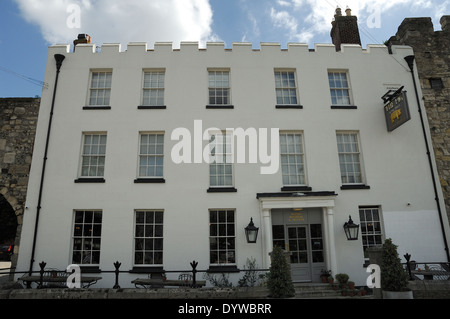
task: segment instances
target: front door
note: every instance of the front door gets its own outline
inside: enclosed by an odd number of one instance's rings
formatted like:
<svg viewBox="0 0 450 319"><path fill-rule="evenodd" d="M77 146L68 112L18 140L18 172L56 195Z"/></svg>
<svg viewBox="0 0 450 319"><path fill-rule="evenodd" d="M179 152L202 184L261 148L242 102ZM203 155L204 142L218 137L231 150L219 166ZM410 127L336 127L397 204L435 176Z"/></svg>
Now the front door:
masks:
<svg viewBox="0 0 450 319"><path fill-rule="evenodd" d="M290 253L291 271L291 277L294 282L315 282L320 281L320 276L321 270L325 268L324 255L324 251L322 228L322 224L307 224L305 225L273 225L273 246L278 245Z"/></svg>
<svg viewBox="0 0 450 319"><path fill-rule="evenodd" d="M287 249L290 253L291 269L291 277L294 282L307 281L311 281L311 270L310 251L308 243L308 231L307 226L287 226Z"/></svg>

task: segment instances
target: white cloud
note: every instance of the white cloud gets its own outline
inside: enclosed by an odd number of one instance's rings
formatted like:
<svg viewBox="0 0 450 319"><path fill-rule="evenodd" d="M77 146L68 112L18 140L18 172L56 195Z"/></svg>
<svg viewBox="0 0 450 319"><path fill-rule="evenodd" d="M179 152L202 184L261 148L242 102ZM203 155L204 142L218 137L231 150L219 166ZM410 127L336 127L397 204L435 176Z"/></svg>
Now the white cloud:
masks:
<svg viewBox="0 0 450 319"><path fill-rule="evenodd" d="M361 28L366 29L371 27L366 23L378 23L382 26L383 18L383 14L389 13L393 10L407 7L412 11L420 12L420 10L426 9L433 10L435 17L443 15L450 6L450 0L441 1L429 0L346 0L345 2L328 0L279 0L270 8L270 17L274 27L286 30L287 36L292 40L299 40L302 42L307 42L318 35L329 34L336 7L339 6L342 10L342 14L345 15L345 10L348 6L352 11L352 15L356 15Z"/></svg>
<svg viewBox="0 0 450 319"><path fill-rule="evenodd" d="M87 33L93 38L93 42L99 45L103 43L121 43L125 45L131 42L147 42L149 46L158 41L170 41L175 45L181 41L198 41L202 43L214 38L211 27L213 14L208 0L73 0L14 0L19 6L21 13L28 22L38 25L44 38L49 44L62 43L72 43L79 33ZM77 17L77 11L73 8L79 8L79 14Z"/></svg>

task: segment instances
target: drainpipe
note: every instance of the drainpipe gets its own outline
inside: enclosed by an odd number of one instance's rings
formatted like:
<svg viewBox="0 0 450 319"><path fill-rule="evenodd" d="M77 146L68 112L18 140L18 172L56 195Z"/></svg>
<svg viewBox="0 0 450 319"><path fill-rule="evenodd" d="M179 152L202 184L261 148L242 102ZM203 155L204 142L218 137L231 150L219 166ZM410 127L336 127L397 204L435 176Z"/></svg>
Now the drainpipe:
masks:
<svg viewBox="0 0 450 319"><path fill-rule="evenodd" d="M418 111L420 116L422 127L426 148L428 159L429 165L430 167L434 190L436 203L437 205L440 222L444 242L445 250L448 262L450 262L449 249L446 236L445 231L442 215L442 212L437 188L435 175L434 173L431 155L426 131L419 97L415 78L414 73L414 61L415 57L412 55L404 57L411 71L415 92L415 94L418 106Z"/></svg>
<svg viewBox="0 0 450 319"><path fill-rule="evenodd" d="M33 241L29 272L30 276L32 273L36 246L36 242L38 227L41 205L42 194L44 181L45 171L47 159L48 149L51 129L53 116L53 112L55 103L55 99L60 69L65 58L65 56L60 54L55 54L54 57L56 61L56 76L53 94L52 103L51 107L46 140L41 177L39 193L37 209L35 225Z"/></svg>

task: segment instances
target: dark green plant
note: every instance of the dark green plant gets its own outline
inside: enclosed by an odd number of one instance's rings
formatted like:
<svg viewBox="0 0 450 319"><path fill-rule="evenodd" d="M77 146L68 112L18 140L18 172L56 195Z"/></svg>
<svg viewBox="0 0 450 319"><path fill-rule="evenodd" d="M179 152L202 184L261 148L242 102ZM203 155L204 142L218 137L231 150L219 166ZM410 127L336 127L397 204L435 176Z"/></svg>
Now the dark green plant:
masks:
<svg viewBox="0 0 450 319"><path fill-rule="evenodd" d="M275 246L272 252L271 256L272 260L268 275L268 279L267 284L272 298L284 298L293 297L295 294L295 289L292 282L290 265L287 260L282 249L278 246Z"/></svg>
<svg viewBox="0 0 450 319"><path fill-rule="evenodd" d="M408 276L406 272L401 263L397 250L397 246L393 244L391 238L385 240L382 249L382 259L380 267L381 275L381 288L386 291L403 291L407 290L408 280Z"/></svg>
<svg viewBox="0 0 450 319"><path fill-rule="evenodd" d="M335 275L335 278L339 284L343 284L342 285L347 283L349 279L349 276L347 274L343 273L340 273Z"/></svg>

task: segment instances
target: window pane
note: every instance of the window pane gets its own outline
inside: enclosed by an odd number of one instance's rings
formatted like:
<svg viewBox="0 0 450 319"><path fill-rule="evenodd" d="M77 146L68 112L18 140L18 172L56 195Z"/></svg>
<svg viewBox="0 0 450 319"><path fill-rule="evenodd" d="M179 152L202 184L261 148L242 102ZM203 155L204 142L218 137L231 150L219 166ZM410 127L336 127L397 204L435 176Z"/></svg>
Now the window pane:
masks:
<svg viewBox="0 0 450 319"><path fill-rule="evenodd" d="M296 185L305 184L304 166L303 155L304 157L303 151L302 138L300 133L280 133L280 146L282 169L282 177L284 185Z"/></svg>
<svg viewBox="0 0 450 319"><path fill-rule="evenodd" d="M210 262L213 264L229 264L235 263L235 212L232 210L223 210L217 211L210 211Z"/></svg>
<svg viewBox="0 0 450 319"><path fill-rule="evenodd" d="M337 133L337 141L341 174L341 180L343 184L354 183L362 183L362 175L360 161L360 156L358 144L358 138L356 133Z"/></svg>
<svg viewBox="0 0 450 319"><path fill-rule="evenodd" d="M72 262L79 264L98 264L100 259L101 228L101 212L85 211L75 211L75 219L73 236L72 257Z"/></svg>
<svg viewBox="0 0 450 319"><path fill-rule="evenodd" d="M164 145L164 134L141 134L140 139L140 147L139 168L138 172L140 177L163 177L163 167Z"/></svg>
<svg viewBox="0 0 450 319"><path fill-rule="evenodd" d="M135 214L135 255L134 264L162 264L162 260L163 256L162 252L163 248L163 211L137 211Z"/></svg>

